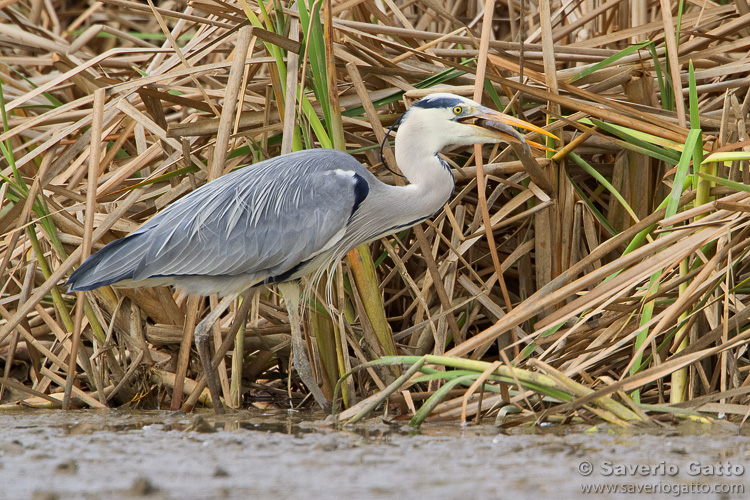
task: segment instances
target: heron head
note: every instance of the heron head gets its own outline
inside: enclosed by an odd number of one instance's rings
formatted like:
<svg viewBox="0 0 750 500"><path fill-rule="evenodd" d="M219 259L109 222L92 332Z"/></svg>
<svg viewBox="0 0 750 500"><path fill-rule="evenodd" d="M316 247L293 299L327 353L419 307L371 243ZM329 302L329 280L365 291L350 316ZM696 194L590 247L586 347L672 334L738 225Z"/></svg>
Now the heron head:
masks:
<svg viewBox="0 0 750 500"><path fill-rule="evenodd" d="M436 93L423 98L412 105L402 123L402 127L406 125L414 126L440 145L438 149L450 145L465 145L503 142L516 143L541 149L549 149L542 145L528 140L513 127L536 132L557 139L557 137L543 129L527 122L493 110L467 98L448 93Z"/></svg>

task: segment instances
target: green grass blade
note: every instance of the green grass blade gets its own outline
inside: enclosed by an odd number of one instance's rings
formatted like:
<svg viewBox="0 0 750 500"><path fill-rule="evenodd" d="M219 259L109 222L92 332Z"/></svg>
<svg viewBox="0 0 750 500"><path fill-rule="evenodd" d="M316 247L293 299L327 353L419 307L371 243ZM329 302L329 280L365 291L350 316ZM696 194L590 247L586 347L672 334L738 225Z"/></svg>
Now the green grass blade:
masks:
<svg viewBox="0 0 750 500"><path fill-rule="evenodd" d="M678 163L674 178L673 185L669 198L666 211L665 218L671 217L676 214L680 197L681 197L685 181L687 177L690 163L692 159L695 147L701 137L701 129L691 129L688 135L683 152Z"/></svg>
<svg viewBox="0 0 750 500"><path fill-rule="evenodd" d="M742 192L746 192L750 193L750 187L746 184L719 177L709 174L698 172L698 177L736 190Z"/></svg>
<svg viewBox="0 0 750 500"><path fill-rule="evenodd" d="M448 394L454 387L464 382L472 382L478 378L482 373L472 373L474 374L461 376L448 381L445 385L442 386L431 396L425 402L415 414L408 424L411 426L420 426L424 421L435 408Z"/></svg>
<svg viewBox="0 0 750 500"><path fill-rule="evenodd" d="M648 45L651 41L646 41L633 45L632 45L596 64L584 69L579 73L573 76L571 80L571 83L591 74L612 64L629 55L643 48Z"/></svg>
<svg viewBox="0 0 750 500"><path fill-rule="evenodd" d="M590 199L584 190L577 184L573 178L568 175L568 177L575 191L576 191L592 213L603 227L609 232L612 237L619 233L613 228L609 222Z"/></svg>
<svg viewBox="0 0 750 500"><path fill-rule="evenodd" d="M636 223L640 220L624 198L611 183L587 162L574 153L570 153L569 157L585 171L594 178L611 193L624 208Z"/></svg>
<svg viewBox="0 0 750 500"><path fill-rule="evenodd" d="M675 150L660 146L657 141L657 138L648 134L643 134L628 128L614 125L597 119L591 119L591 122L601 129L619 138L624 142L617 142L622 146L635 152L647 155L674 165L679 161L680 152ZM665 145L676 144L669 141L658 141Z"/></svg>
<svg viewBox="0 0 750 500"><path fill-rule="evenodd" d="M660 94L665 97L667 90L665 84L662 67L657 54L655 45L652 41L647 46L652 58L654 64L654 68L657 82L659 86Z"/></svg>
<svg viewBox="0 0 750 500"><path fill-rule="evenodd" d="M454 78L464 75L466 71L460 70L453 68L449 68L414 84L415 88L423 89L432 87L439 84L447 82ZM404 91L398 89L390 96L373 101L373 106L377 109L397 101L403 96ZM353 117L359 116L364 114L364 106L357 106L342 112L342 116ZM469 62L474 61L472 58Z"/></svg>
<svg viewBox="0 0 750 500"><path fill-rule="evenodd" d="M700 122L699 109L697 97L696 82L693 63L690 59L689 66L689 97L690 117L691 129L700 129ZM679 38L679 30L677 35Z"/></svg>
<svg viewBox="0 0 750 500"><path fill-rule="evenodd" d="M726 152L720 152L712 153L709 155L701 162L702 164L714 162L718 163L721 162L746 161L750 160L750 152L740 151L728 151Z"/></svg>
<svg viewBox="0 0 750 500"><path fill-rule="evenodd" d="M303 0L298 2L300 22L304 37L303 44L307 49L307 54L312 74L313 91L321 106L326 124L330 127L332 123L331 110L328 94L327 66L323 28L320 15L321 2L314 2L310 10L307 4L310 0Z"/></svg>

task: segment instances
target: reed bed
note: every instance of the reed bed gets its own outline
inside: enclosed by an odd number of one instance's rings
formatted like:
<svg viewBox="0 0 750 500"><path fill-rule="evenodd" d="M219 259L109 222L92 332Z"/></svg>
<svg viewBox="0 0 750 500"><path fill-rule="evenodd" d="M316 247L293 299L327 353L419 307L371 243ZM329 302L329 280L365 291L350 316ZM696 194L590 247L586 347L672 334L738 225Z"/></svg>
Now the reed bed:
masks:
<svg viewBox="0 0 750 500"><path fill-rule="evenodd" d="M500 423L607 421L623 426L682 418L745 420L750 413L749 292L750 201L747 120L750 103L750 15L743 3L637 0L543 1L373 0L274 2L247 0L48 2L0 1L1 158L0 255L0 353L4 406L190 408L208 402L191 335L195 324L217 303L161 288L66 294L65 279L85 256L136 228L157 211L197 187L236 168L297 149L319 147L346 149L387 182L399 182L382 164L396 165L388 141L381 157L380 143L407 105L435 89L450 90L541 125L561 138L546 157L533 158L509 147L463 148L447 153L456 181L455 195L442 212L424 224L354 251L335 269L331 304L322 285L309 299L304 325L318 378L340 421L353 422L376 410L417 424L427 419L494 420ZM224 400L232 406L300 406L310 403L290 364L290 327L276 290L268 289L232 309L213 330Z"/></svg>

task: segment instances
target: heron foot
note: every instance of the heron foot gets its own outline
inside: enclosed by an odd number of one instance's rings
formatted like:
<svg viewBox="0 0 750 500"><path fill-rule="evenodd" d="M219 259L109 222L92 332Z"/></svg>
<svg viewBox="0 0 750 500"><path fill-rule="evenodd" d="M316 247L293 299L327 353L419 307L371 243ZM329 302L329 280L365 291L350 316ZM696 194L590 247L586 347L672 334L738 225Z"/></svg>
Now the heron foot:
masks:
<svg viewBox="0 0 750 500"><path fill-rule="evenodd" d="M212 363L212 359L210 351L209 332L213 324L208 322L209 318L207 317L196 326L194 334L195 342L201 362L214 409L216 414L225 414L226 412L220 397L218 382L216 376L216 372L213 368Z"/></svg>
<svg viewBox="0 0 750 500"><path fill-rule="evenodd" d="M329 411L331 407L330 402L326 399L315 378L309 359L306 355L304 341L301 337L301 330L299 326L296 329L292 326L292 337L294 365L300 378L312 395L317 404L325 411ZM295 337L295 329L298 333Z"/></svg>
<svg viewBox="0 0 750 500"><path fill-rule="evenodd" d="M305 342L303 336L299 311L301 289L298 281L294 280L278 284L279 289L286 302L291 330L293 358L295 367L300 378L313 396L316 402L321 408L325 410L329 407L329 403L316 381L308 356L306 355Z"/></svg>

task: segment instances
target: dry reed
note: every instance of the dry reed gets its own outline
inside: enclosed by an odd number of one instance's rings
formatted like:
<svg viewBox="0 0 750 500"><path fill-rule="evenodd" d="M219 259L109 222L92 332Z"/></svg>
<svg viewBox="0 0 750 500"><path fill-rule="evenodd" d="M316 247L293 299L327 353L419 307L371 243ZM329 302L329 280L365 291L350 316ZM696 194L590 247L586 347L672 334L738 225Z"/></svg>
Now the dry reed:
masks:
<svg viewBox="0 0 750 500"><path fill-rule="evenodd" d="M334 306L343 314L328 316L322 301L313 303L307 330L323 390L331 398L339 376L356 368L342 388L350 417L386 398L410 419L426 398L435 418L479 418L501 409L505 423L535 422L561 412L566 418L600 418L619 423L699 415L725 415L742 422L750 412L749 308L748 225L750 219L747 119L750 106L750 13L713 2L675 2L648 0L569 2L417 0L309 2L303 13L286 3L207 0L159 3L110 0L86 4L57 1L0 1L0 72L3 119L0 194L0 355L5 399L33 405L144 406L192 407L203 394L200 370L191 346L193 326L216 301L186 297L166 288L66 294L64 280L85 256L135 228L173 200L231 169L301 147L339 147L350 151L385 181L395 181L381 164L378 146L385 131L410 102L441 86L546 126L560 138L552 158L532 158L506 147L463 149L448 153L457 182L455 195L444 211L425 224L357 251L338 268ZM230 355L216 359L226 402L262 405L298 405L306 390L289 375L290 326L272 289L225 316L213 331L217 347L245 339ZM386 362L419 368L405 371L370 362L385 355L405 355Z"/></svg>

